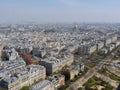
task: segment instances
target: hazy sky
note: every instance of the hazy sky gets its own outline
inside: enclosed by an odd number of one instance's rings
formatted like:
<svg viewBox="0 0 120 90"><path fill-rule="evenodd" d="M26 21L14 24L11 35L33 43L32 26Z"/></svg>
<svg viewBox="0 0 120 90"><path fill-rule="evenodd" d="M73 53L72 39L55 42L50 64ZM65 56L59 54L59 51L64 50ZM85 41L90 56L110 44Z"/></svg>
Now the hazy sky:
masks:
<svg viewBox="0 0 120 90"><path fill-rule="evenodd" d="M0 23L2 22L7 23L7 22L11 23L26 22L120 22L120 0L0 0Z"/></svg>

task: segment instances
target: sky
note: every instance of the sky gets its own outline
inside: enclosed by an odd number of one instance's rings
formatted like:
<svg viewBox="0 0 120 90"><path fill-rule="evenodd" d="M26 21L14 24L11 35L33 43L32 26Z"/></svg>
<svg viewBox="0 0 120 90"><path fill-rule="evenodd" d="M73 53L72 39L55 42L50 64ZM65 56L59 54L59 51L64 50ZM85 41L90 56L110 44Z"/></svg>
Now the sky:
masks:
<svg viewBox="0 0 120 90"><path fill-rule="evenodd" d="M120 22L120 0L0 0L0 23L17 23L34 22L40 23L45 22L52 22L50 23L57 22Z"/></svg>

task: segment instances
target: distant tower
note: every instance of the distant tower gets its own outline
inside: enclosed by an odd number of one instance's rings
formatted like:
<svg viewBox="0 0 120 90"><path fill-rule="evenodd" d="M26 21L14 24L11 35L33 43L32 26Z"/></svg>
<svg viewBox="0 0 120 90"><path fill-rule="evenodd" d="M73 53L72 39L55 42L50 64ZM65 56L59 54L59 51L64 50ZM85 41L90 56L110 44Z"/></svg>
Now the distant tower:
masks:
<svg viewBox="0 0 120 90"><path fill-rule="evenodd" d="M74 32L78 32L79 30L78 25L76 24L73 29Z"/></svg>

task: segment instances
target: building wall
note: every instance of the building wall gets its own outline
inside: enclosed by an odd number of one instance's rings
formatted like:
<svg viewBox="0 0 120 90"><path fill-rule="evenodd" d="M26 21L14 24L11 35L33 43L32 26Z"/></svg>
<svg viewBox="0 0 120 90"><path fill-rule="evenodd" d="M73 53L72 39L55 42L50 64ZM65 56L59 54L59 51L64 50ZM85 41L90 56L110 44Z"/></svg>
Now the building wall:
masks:
<svg viewBox="0 0 120 90"><path fill-rule="evenodd" d="M28 86L34 83L36 82L34 81L37 81L41 79L45 79L46 75L46 69L44 68L43 70L39 70L39 67L38 70L33 72L29 71L27 74L18 76L18 80L15 81L10 83L7 85L8 89L9 90L18 90L22 88L24 86Z"/></svg>
<svg viewBox="0 0 120 90"><path fill-rule="evenodd" d="M60 70L65 66L68 65L66 66L73 64L71 63L75 60L71 59L64 59L66 60L61 60L60 62L53 64L46 61L41 61L40 64L41 65L45 66L46 70L47 75L48 74L52 74Z"/></svg>

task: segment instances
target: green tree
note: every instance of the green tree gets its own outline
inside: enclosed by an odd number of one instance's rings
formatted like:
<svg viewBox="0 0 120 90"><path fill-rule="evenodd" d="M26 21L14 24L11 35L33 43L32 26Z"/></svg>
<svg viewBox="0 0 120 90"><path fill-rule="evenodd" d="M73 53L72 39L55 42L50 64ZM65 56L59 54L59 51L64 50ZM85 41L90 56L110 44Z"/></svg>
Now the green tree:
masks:
<svg viewBox="0 0 120 90"><path fill-rule="evenodd" d="M24 86L19 90L28 90L29 88L29 86Z"/></svg>

